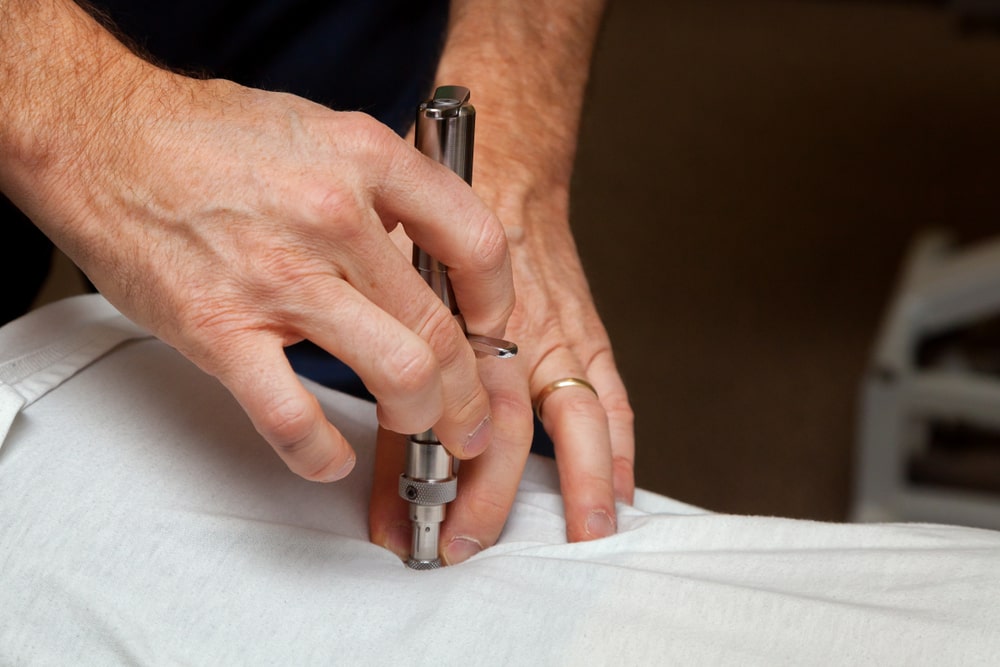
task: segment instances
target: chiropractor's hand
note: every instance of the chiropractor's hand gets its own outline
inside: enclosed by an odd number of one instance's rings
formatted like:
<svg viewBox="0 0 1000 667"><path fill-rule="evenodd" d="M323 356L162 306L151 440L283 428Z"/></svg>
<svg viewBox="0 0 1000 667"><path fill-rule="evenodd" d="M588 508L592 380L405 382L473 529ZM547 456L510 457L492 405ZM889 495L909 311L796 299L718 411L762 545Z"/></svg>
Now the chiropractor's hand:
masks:
<svg viewBox="0 0 1000 667"><path fill-rule="evenodd" d="M506 236L498 220L462 180L365 115L335 112L297 97L244 88L229 82L196 80L163 71L132 55L68 0L13 1L4 6L7 27L0 34L4 54L0 181L5 191L75 261L110 302L220 380L239 401L257 428L293 471L311 480L328 481L344 477L354 465L353 451L291 369L282 348L307 337L353 367L378 400L379 421L386 427L404 433L433 429L459 459L480 454L493 439L490 398L459 324L418 276L388 236L400 220L412 239L450 266L456 298L471 330L500 337L514 303Z"/></svg>

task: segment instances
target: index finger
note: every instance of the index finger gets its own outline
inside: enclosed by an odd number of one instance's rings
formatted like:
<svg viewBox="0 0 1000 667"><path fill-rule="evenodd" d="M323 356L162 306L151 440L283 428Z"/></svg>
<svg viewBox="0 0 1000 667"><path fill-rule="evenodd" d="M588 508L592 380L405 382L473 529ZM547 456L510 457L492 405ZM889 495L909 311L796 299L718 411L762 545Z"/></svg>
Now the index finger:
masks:
<svg viewBox="0 0 1000 667"><path fill-rule="evenodd" d="M376 151L377 155L370 164L374 167L373 204L380 217L391 225L400 220L411 240L448 267L458 305L471 331L490 336L502 336L515 303L512 273L506 234L500 220L459 176L393 135L394 147Z"/></svg>

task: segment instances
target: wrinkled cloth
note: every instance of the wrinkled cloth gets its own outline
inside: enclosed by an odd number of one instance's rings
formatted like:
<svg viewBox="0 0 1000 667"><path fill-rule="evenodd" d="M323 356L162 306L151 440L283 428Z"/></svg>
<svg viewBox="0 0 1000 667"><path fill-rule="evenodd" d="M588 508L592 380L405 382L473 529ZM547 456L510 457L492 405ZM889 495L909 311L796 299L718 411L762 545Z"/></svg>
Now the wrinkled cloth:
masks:
<svg viewBox="0 0 1000 667"><path fill-rule="evenodd" d="M357 449L359 463L348 479L331 485L307 482L288 471L221 385L120 315L97 294L54 303L0 328L0 427L8 427L0 452L0 664L280 665L377 664L436 665L987 665L1000 657L1000 532L952 526L915 524L856 525L717 514L640 489L633 506L619 505L619 534L608 539L567 545L557 476L552 460L532 456L500 543L460 565L433 571L410 571L392 554L367 540L367 508L376 422L373 404L310 383L326 412Z"/></svg>

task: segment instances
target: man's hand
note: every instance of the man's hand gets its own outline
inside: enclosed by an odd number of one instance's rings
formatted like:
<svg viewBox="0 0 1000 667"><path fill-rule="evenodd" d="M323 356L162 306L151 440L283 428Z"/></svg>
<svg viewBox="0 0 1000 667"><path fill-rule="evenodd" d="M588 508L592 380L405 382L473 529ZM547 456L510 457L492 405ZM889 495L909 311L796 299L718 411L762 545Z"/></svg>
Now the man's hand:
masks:
<svg viewBox="0 0 1000 667"><path fill-rule="evenodd" d="M600 0L569 4L555 0L528 3L464 0L453 2L448 38L436 82L469 87L478 115L473 189L498 213L508 233L518 302L505 336L520 346L514 361L481 360L480 371L494 398L495 443L481 458L461 463L457 499L450 505L440 540L445 563L457 563L497 541L511 508L530 448L532 432L531 401L550 383L570 376L587 380L599 395L577 386L554 391L544 403L543 423L554 442L566 514L568 540L578 541L608 536L616 531L615 499L632 502L634 449L633 416L622 381L616 369L608 337L593 303L569 227L569 187L580 112L591 52L603 8ZM403 468L404 439L383 431L379 438L370 519L371 539L406 557L411 533L404 503L395 497L396 481Z"/></svg>
<svg viewBox="0 0 1000 667"><path fill-rule="evenodd" d="M0 82L5 92L0 107L0 186L87 274L97 288L127 316L151 330L231 390L258 429L293 471L311 480L328 481L344 477L355 463L351 447L328 421L288 364L282 348L307 338L351 365L377 399L379 423L402 434L433 428L447 448L460 459L479 455L493 439L490 398L459 324L415 272L388 236L401 220L408 236L449 266L458 303L471 331L502 336L514 302L505 234L497 218L462 180L365 115L336 112L294 96L247 89L229 82L196 80L168 73L137 58L69 0L8 0L0 4Z"/></svg>

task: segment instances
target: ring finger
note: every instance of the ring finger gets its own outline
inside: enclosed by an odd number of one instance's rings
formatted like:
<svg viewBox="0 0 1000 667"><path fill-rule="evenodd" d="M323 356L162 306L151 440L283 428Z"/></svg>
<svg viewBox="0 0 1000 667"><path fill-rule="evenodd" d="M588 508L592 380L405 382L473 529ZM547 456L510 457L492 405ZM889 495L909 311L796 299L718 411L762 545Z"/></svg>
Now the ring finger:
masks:
<svg viewBox="0 0 1000 667"><path fill-rule="evenodd" d="M544 359L532 374L530 388L543 424L554 445L566 515L567 537L571 542L594 539L614 534L616 525L611 438L607 414L586 377L583 367L568 350L562 349L554 352ZM540 397L543 405L537 404Z"/></svg>

